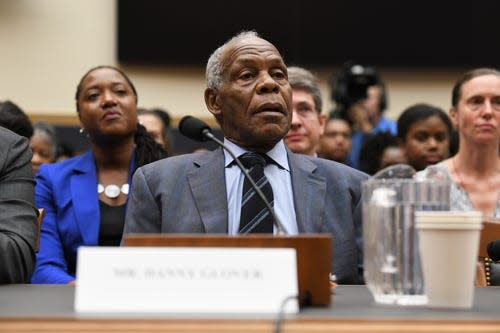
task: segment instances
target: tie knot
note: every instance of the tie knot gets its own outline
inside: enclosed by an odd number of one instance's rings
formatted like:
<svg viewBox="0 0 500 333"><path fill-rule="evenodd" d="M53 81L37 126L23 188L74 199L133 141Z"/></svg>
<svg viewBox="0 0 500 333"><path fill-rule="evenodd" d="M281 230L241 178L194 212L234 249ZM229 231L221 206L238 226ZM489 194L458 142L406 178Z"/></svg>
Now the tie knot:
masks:
<svg viewBox="0 0 500 333"><path fill-rule="evenodd" d="M240 160L244 166L248 169L249 169L257 165L264 167L267 163L266 159L264 154L253 152L247 152L239 157Z"/></svg>

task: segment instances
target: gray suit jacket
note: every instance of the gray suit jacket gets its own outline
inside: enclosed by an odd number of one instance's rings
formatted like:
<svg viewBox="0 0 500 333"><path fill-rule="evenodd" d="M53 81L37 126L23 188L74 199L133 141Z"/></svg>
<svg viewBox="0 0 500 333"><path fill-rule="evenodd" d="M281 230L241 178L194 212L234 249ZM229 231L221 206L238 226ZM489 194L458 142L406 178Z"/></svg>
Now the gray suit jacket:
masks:
<svg viewBox="0 0 500 333"><path fill-rule="evenodd" d="M129 200L124 233L228 233L228 216L224 166L224 155L221 148L210 152L190 154L172 157L155 162L138 169L133 178L131 195ZM299 232L304 233L331 233L333 238L332 271L336 276L339 283L354 284L362 282L362 233L361 210L361 182L367 175L344 165L327 160L288 152L294 196L294 203Z"/></svg>
<svg viewBox="0 0 500 333"><path fill-rule="evenodd" d="M35 239L37 235L36 214L34 203L34 182L31 165L32 153L28 146L28 140L0 126L0 283L18 283L29 282L35 262Z"/></svg>

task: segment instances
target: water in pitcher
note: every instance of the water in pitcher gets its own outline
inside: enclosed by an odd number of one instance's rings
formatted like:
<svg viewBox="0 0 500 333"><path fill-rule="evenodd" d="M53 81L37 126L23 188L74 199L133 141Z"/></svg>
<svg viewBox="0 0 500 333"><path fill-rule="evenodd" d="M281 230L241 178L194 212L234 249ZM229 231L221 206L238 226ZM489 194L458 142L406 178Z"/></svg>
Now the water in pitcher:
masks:
<svg viewBox="0 0 500 333"><path fill-rule="evenodd" d="M449 210L449 183L445 181L428 180L422 181L417 181L413 179L369 179L363 183L363 228L364 250L364 273L366 283L376 302L386 304L419 305L428 302L424 292L423 278L419 255L417 233L415 229L414 212L418 210Z"/></svg>

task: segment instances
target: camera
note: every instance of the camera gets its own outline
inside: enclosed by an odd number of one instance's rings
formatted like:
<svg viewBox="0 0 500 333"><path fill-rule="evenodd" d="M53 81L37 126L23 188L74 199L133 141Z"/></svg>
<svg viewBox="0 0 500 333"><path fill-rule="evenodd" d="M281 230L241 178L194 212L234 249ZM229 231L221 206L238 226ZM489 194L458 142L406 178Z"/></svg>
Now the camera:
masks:
<svg viewBox="0 0 500 333"><path fill-rule="evenodd" d="M368 87L379 84L381 83L378 73L374 67L360 65L352 62L348 62L334 75L330 81L331 95L337 106L337 110L332 111L342 116L351 105L366 98Z"/></svg>

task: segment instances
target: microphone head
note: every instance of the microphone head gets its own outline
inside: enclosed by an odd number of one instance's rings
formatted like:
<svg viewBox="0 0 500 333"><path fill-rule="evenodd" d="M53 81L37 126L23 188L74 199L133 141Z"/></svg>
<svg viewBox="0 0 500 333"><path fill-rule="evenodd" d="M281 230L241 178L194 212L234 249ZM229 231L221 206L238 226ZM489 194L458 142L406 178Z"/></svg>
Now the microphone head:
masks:
<svg viewBox="0 0 500 333"><path fill-rule="evenodd" d="M199 141L206 141L210 138L206 135L211 133L211 129L206 123L201 120L191 116L184 116L181 120L178 127L181 134L194 140Z"/></svg>
<svg viewBox="0 0 500 333"><path fill-rule="evenodd" d="M487 244L487 251L488 257L494 261L499 261L500 259L500 240L496 240Z"/></svg>

